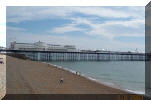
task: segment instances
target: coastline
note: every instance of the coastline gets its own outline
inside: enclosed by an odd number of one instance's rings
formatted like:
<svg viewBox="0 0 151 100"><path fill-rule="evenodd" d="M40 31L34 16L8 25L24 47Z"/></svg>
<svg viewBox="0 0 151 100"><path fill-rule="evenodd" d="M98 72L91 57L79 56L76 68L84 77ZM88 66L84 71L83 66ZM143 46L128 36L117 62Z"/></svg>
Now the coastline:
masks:
<svg viewBox="0 0 151 100"><path fill-rule="evenodd" d="M123 87L119 85L117 85L114 83L110 81L106 81L105 79L98 79L92 76L90 76L86 74L79 72L81 73L80 76L84 77L90 80L97 82L106 86L114 88L119 89L123 91L125 91L135 94L139 94L144 95L145 93L145 91L143 90L134 90L133 88L133 90L126 88ZM67 68L64 66L63 68L63 65L56 65L54 62L53 64L50 62L42 62L45 63L49 64L55 67L62 68L60 69L66 70L74 74L76 74L76 71L72 69Z"/></svg>
<svg viewBox="0 0 151 100"><path fill-rule="evenodd" d="M136 94L146 94L142 91L134 91L127 89L125 89L121 87L119 87L113 83L105 82L107 81L102 81L102 82L96 79L86 75L80 72L79 76L83 77L87 79L95 82L102 85L102 84L108 87L118 89L129 93ZM41 62L44 63L49 64L54 67L59 68L63 70L67 71L76 75L76 71L66 68L65 68L61 66L50 63L45 62Z"/></svg>
<svg viewBox="0 0 151 100"><path fill-rule="evenodd" d="M54 66L47 63L44 63L37 61L24 60L8 56L7 59L7 93L10 94L18 94L16 93L25 94L133 94L133 93L123 90L119 89L109 86L106 85L96 81L91 78L87 77L82 74L83 75L77 75L74 73L73 72L75 71L70 71L66 69L61 68L61 66ZM60 84L59 81L62 76L64 79L64 83ZM13 73L16 72L18 73Z"/></svg>

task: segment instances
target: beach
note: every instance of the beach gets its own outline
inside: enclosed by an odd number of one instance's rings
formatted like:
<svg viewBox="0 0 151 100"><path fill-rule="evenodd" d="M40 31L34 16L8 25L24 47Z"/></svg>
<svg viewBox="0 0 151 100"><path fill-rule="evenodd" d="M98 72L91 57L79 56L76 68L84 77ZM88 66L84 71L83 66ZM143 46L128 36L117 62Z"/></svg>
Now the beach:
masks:
<svg viewBox="0 0 151 100"><path fill-rule="evenodd" d="M0 64L0 98L1 100L3 96L4 96L6 92L6 56L2 55L0 55L0 58L3 58L4 64Z"/></svg>
<svg viewBox="0 0 151 100"><path fill-rule="evenodd" d="M89 79L85 77L78 75L75 74L63 69L49 64L43 63L36 61L24 60L12 57L7 56L7 93L10 94L127 94L128 92L105 85ZM60 83L60 79L62 79L63 77L63 81L64 82Z"/></svg>
<svg viewBox="0 0 151 100"><path fill-rule="evenodd" d="M81 73L81 75L89 78L99 82L103 84L106 84L111 86L117 88L123 89L137 94L144 94L145 92L145 62L141 61L104 61L46 61L46 63L48 63L52 64L57 65L58 68L59 66L74 73L77 72ZM140 72L138 73L134 73L134 71L136 72Z"/></svg>

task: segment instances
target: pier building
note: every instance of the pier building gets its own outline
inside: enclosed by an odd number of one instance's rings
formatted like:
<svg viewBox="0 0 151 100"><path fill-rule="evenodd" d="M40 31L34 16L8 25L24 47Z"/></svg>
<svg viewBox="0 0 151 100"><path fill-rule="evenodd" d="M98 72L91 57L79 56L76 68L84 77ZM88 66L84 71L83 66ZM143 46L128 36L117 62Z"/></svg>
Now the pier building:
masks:
<svg viewBox="0 0 151 100"><path fill-rule="evenodd" d="M76 51L76 47L73 45L61 45L51 44L47 44L44 42L39 41L34 43L18 43L15 41L13 42L11 42L11 44L10 49L13 50L25 50L40 51L70 51L68 52L73 51L71 52Z"/></svg>

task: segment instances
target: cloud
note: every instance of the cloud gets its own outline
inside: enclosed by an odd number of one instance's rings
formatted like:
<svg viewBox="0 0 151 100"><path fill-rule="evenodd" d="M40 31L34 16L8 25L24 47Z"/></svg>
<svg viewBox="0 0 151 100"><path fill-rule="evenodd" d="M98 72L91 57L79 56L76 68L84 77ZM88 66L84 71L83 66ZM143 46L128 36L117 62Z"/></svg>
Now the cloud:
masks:
<svg viewBox="0 0 151 100"><path fill-rule="evenodd" d="M71 32L80 31L84 31L86 30L75 26L75 24L67 24L69 25L65 25L58 27L54 28L48 32L55 33L64 33Z"/></svg>
<svg viewBox="0 0 151 100"><path fill-rule="evenodd" d="M23 32L28 31L26 29L17 27L7 26L7 31L10 32Z"/></svg>
<svg viewBox="0 0 151 100"><path fill-rule="evenodd" d="M108 21L103 24L108 25L117 25L125 27L135 28L139 28L141 26L139 25L144 25L145 23L145 19L144 18L142 19L135 19L124 21Z"/></svg>
<svg viewBox="0 0 151 100"><path fill-rule="evenodd" d="M72 18L74 24L78 24L76 25L82 24L89 25L90 29L90 30L85 32L86 34L91 35L97 35L104 36L104 37L113 39L113 38L122 36L135 37L143 37L145 36L144 32L145 34L145 29L144 25L145 23L144 19L135 19L122 21L116 20L102 22L98 22L98 20L96 23L95 19L81 18Z"/></svg>
<svg viewBox="0 0 151 100"><path fill-rule="evenodd" d="M141 12L145 9L142 7L141 7L137 9L130 7L126 7L127 10L124 10L124 7L123 7L116 9L115 8L117 7L114 7L114 9L110 7L7 7L7 22L14 22L18 23L24 21L34 20L38 20L49 19L58 17L63 18L72 17L73 12L74 13L78 13L91 16L103 17L112 18L131 18L129 17L136 18L143 18L144 16L144 14L140 14L140 10Z"/></svg>
<svg viewBox="0 0 151 100"><path fill-rule="evenodd" d="M100 17L115 18L125 18L132 17L136 17L137 16L133 15L130 13L125 12L118 9L119 10L115 9L114 10L108 7L79 7L75 8L74 6L73 11L81 13L87 15L91 15Z"/></svg>
<svg viewBox="0 0 151 100"><path fill-rule="evenodd" d="M141 33L131 33L133 34L129 33L127 33L119 35L119 37L123 36L124 37L144 37L145 39L145 34Z"/></svg>
<svg viewBox="0 0 151 100"><path fill-rule="evenodd" d="M9 43L13 41L17 41L20 38L24 40L28 38L31 38L31 37L25 37L23 36L23 37L21 37L22 34L27 34L27 29L24 29L25 28L13 27L13 26L9 26L7 25L6 31L7 30L7 33L5 37L6 38L6 41L5 44L8 48L10 44ZM24 38L24 39L23 39Z"/></svg>
<svg viewBox="0 0 151 100"><path fill-rule="evenodd" d="M72 23L67 24L57 27L53 28L52 30L48 30L49 32L62 33L77 31L85 31L85 33L89 35L101 35L106 37L113 38L117 36L126 36L130 35L127 31L125 32L119 31L122 33L118 33L114 30L117 30L121 28L122 27L130 28L130 29L134 28L134 29L142 27L142 31L143 30L144 20L144 15L145 17L144 11L144 7L8 7L7 10L7 16L8 22L14 22L19 23L23 21L36 20L50 19L58 17L58 18L62 18L70 20L72 20ZM99 23L95 21L93 21L97 19L98 16L100 20L102 17L107 18L112 18L113 20ZM91 18L78 17L78 18L73 15L76 13L78 13L83 14L89 16L91 16ZM88 29L77 27L79 24L84 24L89 25L91 29L88 31L86 31ZM137 35L142 36L143 32L142 33L137 31L136 32L132 31L131 32L133 37ZM128 18L125 20L114 20L114 18ZM75 24L77 25L73 25L73 23Z"/></svg>
<svg viewBox="0 0 151 100"><path fill-rule="evenodd" d="M54 33L52 32L59 33L63 33L76 31L80 31L88 35L95 36L104 36L102 37L113 39L113 38L122 36L123 38L123 36L128 37L143 37L145 36L144 32L145 33L144 25L145 23L144 19L134 19L121 21L117 20L114 20L102 22L97 21L96 23L96 19L87 18L83 18L77 17L79 18L72 18L70 19L72 22L68 24L63 25L58 27L56 27L51 30L49 30L50 33ZM90 27L88 28L89 27L83 28L76 27L79 25L86 25Z"/></svg>

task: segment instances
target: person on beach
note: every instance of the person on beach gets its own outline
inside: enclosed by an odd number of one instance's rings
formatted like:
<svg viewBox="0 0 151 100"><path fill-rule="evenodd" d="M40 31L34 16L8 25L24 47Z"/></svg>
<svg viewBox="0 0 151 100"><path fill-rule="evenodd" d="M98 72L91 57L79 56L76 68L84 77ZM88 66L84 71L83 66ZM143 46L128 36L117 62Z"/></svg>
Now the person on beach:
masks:
<svg viewBox="0 0 151 100"><path fill-rule="evenodd" d="M4 62L2 61L0 61L0 64L4 64Z"/></svg>
<svg viewBox="0 0 151 100"><path fill-rule="evenodd" d="M3 60L2 62L3 58L0 58L0 64L4 64L4 63Z"/></svg>
<svg viewBox="0 0 151 100"><path fill-rule="evenodd" d="M60 81L60 83L63 83L63 80L65 79L61 78Z"/></svg>
<svg viewBox="0 0 151 100"><path fill-rule="evenodd" d="M76 71L76 75L80 75L80 72Z"/></svg>
<svg viewBox="0 0 151 100"><path fill-rule="evenodd" d="M76 75L78 75L78 72L76 70Z"/></svg>

